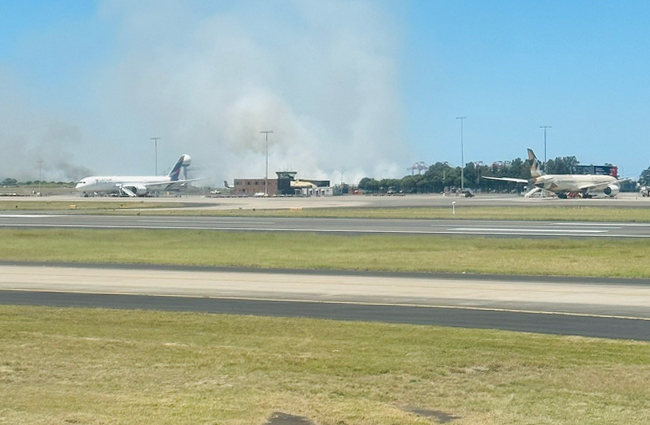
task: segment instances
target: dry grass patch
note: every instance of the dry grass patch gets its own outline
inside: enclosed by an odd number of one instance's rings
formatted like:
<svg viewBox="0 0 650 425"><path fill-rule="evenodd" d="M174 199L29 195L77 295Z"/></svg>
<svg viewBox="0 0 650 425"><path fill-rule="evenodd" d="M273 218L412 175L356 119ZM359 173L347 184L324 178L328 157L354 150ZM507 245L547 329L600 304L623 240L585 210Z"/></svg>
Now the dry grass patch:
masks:
<svg viewBox="0 0 650 425"><path fill-rule="evenodd" d="M283 412L308 418L318 424L431 424L429 420L405 411L414 408L447 413L456 417L455 424L603 424L620 423L641 424L650 422L650 365L650 344L645 343L420 326L199 314L0 306L0 423L171 424L217 423L222 424L263 424L272 412Z"/></svg>
<svg viewBox="0 0 650 425"><path fill-rule="evenodd" d="M112 212L117 211L122 212L128 210L171 208L180 208L190 206L191 204L172 202L152 202L135 199L125 199L120 199L101 201L88 201L83 199L70 201L24 201L0 200L0 210L13 211L52 211L75 210L96 213L103 212ZM132 213L137 214L137 212Z"/></svg>

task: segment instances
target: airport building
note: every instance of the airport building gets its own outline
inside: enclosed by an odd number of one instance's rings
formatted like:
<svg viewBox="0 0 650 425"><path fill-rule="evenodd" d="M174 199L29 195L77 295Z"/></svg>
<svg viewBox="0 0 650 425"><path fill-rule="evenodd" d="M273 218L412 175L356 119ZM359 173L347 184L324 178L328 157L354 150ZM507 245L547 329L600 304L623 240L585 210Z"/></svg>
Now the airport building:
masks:
<svg viewBox="0 0 650 425"><path fill-rule="evenodd" d="M618 167L613 165L578 165L574 168L576 168L576 174L584 174L605 175L609 175L614 177L618 177Z"/></svg>
<svg viewBox="0 0 650 425"><path fill-rule="evenodd" d="M265 192L268 196L333 196L333 191L329 180L299 179L294 178L298 172L292 171L276 172L277 178L265 180L264 178L248 179L235 179L234 184L233 195L240 196L264 196Z"/></svg>
<svg viewBox="0 0 650 425"><path fill-rule="evenodd" d="M270 196L277 195L277 179L268 179L268 183L266 183L264 178L259 178L255 179L234 179L234 187L233 194L239 196L259 196L266 193ZM265 192L265 184L269 184L268 185Z"/></svg>

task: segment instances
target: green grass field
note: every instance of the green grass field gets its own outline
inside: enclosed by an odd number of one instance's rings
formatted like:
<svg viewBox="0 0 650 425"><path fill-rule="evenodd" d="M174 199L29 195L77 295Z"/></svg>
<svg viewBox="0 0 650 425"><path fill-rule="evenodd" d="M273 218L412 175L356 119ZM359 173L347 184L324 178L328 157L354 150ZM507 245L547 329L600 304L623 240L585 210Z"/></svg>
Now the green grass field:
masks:
<svg viewBox="0 0 650 425"><path fill-rule="evenodd" d="M259 233L182 230L30 230L1 229L0 234L3 242L0 246L0 258L5 261L87 262L271 268L285 268L331 270L352 270L532 275L581 276L640 278L650 278L650 268L646 260L650 257L650 242L643 240L565 239L519 239L433 236L348 236L298 233Z"/></svg>
<svg viewBox="0 0 650 425"><path fill-rule="evenodd" d="M650 344L633 342L421 326L178 313L0 306L0 424L194 424L261 425L275 411L306 417L320 425L361 424L426 424L437 423L406 411L415 408L442 412L454 417L453 424L646 424L650 422Z"/></svg>
<svg viewBox="0 0 650 425"><path fill-rule="evenodd" d="M430 424L438 422L408 412L414 409L423 409L454 417L451 424L650 424L650 343L437 327L180 313L0 306L0 424L190 424L263 425L274 411L303 416L320 425ZM0 230L0 258L4 261L85 262L291 268L581 276L650 277L650 243L642 240L547 239L510 239L428 236L360 236L172 230Z"/></svg>

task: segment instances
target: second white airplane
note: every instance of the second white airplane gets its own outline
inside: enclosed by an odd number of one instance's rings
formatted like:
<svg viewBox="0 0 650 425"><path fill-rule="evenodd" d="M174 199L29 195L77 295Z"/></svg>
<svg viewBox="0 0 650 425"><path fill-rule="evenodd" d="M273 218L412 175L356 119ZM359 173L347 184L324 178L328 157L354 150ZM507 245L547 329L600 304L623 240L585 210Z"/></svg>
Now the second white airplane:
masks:
<svg viewBox="0 0 650 425"><path fill-rule="evenodd" d="M90 176L83 179L76 184L76 190L86 193L117 193L126 195L130 197L145 196L154 191L176 190L190 182L199 179L187 180L179 180L182 167L187 167L191 164L191 159L189 155L183 153L171 171L167 176Z"/></svg>
<svg viewBox="0 0 650 425"><path fill-rule="evenodd" d="M534 187L524 196L529 197L534 193L543 190L555 193L560 198L567 198L569 194L573 193L578 194L583 198L614 197L620 192L620 180L613 176L607 175L596 175L592 174L582 175L556 174L545 174L539 169L540 164L532 150L528 148L528 159L530 163L530 169L531 179L529 180L515 178L499 177L490 177L484 176L485 179L523 183L527 184Z"/></svg>

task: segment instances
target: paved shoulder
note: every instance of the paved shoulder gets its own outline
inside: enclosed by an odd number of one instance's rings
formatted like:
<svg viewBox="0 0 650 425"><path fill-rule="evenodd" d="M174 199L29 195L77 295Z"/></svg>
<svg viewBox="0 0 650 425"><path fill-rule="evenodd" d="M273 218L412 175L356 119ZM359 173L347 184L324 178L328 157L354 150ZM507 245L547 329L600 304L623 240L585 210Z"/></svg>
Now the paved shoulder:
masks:
<svg viewBox="0 0 650 425"><path fill-rule="evenodd" d="M63 267L12 265L0 265L0 303L37 304L65 305L108 306L115 308L153 308L200 311L216 311L228 313L315 317L355 320L373 320L469 327L506 329L537 332L646 339L650 339L650 285L642 282L610 281L562 281L555 279L544 281L521 278L459 279L436 277L370 276L338 274L241 272L124 268Z"/></svg>

